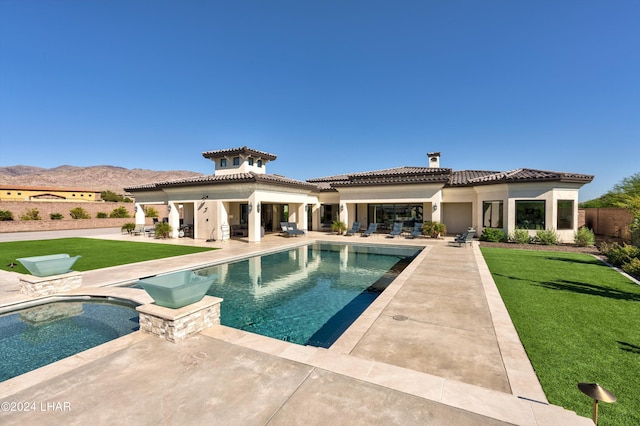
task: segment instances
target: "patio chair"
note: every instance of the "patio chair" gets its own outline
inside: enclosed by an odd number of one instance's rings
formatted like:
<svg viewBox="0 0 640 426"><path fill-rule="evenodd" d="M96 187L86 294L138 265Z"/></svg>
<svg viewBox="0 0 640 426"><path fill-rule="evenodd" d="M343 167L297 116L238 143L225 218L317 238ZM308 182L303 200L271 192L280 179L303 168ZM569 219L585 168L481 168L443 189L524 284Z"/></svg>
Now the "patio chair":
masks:
<svg viewBox="0 0 640 426"><path fill-rule="evenodd" d="M360 222L356 222L358 221L354 222L352 228L346 232L347 237L348 236L353 235L360 232Z"/></svg>
<svg viewBox="0 0 640 426"><path fill-rule="evenodd" d="M306 233L302 230L297 229L297 225L295 223L289 222L281 222L282 233L288 237L293 235L294 236L303 235Z"/></svg>
<svg viewBox="0 0 640 426"><path fill-rule="evenodd" d="M144 233L146 232L145 227L143 224L136 224L135 228L131 231L131 235L137 236L142 235L146 234Z"/></svg>
<svg viewBox="0 0 640 426"><path fill-rule="evenodd" d="M305 231L297 228L297 224L294 222L288 222L289 228L289 232L293 234L294 235L304 235L305 233Z"/></svg>
<svg viewBox="0 0 640 426"><path fill-rule="evenodd" d="M393 238L401 235L403 228L403 224L400 222L394 222L392 228L392 229L388 237L391 238Z"/></svg>
<svg viewBox="0 0 640 426"><path fill-rule="evenodd" d="M410 238L423 237L424 235L422 231L422 228L423 224L421 223L416 223L414 224L414 228L413 230L408 238Z"/></svg>
<svg viewBox="0 0 640 426"><path fill-rule="evenodd" d="M377 232L378 223L370 223L367 229L361 235L361 237L367 237Z"/></svg>
<svg viewBox="0 0 640 426"><path fill-rule="evenodd" d="M455 237L454 240L450 241L449 244L460 246L465 245L465 248L467 244L472 245L472 243L475 233L475 231L468 231L466 232L465 232L461 235Z"/></svg>

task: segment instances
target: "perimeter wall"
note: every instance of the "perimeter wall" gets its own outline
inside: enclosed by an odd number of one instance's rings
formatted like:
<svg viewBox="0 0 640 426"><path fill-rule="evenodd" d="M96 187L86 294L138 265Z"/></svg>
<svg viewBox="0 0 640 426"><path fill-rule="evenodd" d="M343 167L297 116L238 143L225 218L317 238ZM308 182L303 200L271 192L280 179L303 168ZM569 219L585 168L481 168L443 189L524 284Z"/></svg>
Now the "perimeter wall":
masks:
<svg viewBox="0 0 640 426"><path fill-rule="evenodd" d="M0 221L0 233L13 232L38 231L99 228L120 227L127 222L135 222L134 215L134 203L108 202L67 202L45 201L1 201L0 210L12 212L14 221ZM126 208L131 218L96 218L98 213L104 213L108 215L115 209L121 207ZM71 219L70 210L77 207L81 207L90 215L91 219ZM32 209L37 209L42 220L20 220L20 216ZM153 206L161 218L169 216L165 205ZM50 220L50 214L58 213L62 215L64 219L56 220ZM146 224L153 224L152 218L146 218Z"/></svg>

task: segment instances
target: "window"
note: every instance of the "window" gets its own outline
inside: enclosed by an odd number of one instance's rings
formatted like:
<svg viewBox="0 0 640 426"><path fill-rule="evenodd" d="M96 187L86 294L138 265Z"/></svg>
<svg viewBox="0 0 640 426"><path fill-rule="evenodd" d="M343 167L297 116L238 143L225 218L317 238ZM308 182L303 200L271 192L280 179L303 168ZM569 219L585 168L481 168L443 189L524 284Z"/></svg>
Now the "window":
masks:
<svg viewBox="0 0 640 426"><path fill-rule="evenodd" d="M220 167L226 167L227 165L227 160L225 159L221 159L220 162Z"/></svg>
<svg viewBox="0 0 640 426"><path fill-rule="evenodd" d="M236 166L240 165L240 158L238 157L234 157L233 160L233 165Z"/></svg>
<svg viewBox="0 0 640 426"><path fill-rule="evenodd" d="M516 213L516 227L522 229L542 230L545 229L545 201L530 200L515 201Z"/></svg>
<svg viewBox="0 0 640 426"><path fill-rule="evenodd" d="M338 220L339 216L339 206L336 204L322 204L320 208L320 219L321 223L327 224L331 224L334 220Z"/></svg>
<svg viewBox="0 0 640 426"><path fill-rule="evenodd" d="M249 211L248 210L248 204L240 204L240 216L239 220L240 224L247 224L248 222Z"/></svg>
<svg viewBox="0 0 640 426"><path fill-rule="evenodd" d="M378 229L391 229L394 222L402 222L404 227L412 228L416 222L423 222L423 204L368 204L368 219L369 223L376 223L380 224Z"/></svg>
<svg viewBox="0 0 640 426"><path fill-rule="evenodd" d="M557 224L556 229L573 229L573 200L557 200Z"/></svg>
<svg viewBox="0 0 640 426"><path fill-rule="evenodd" d="M503 228L503 201L483 201L483 228Z"/></svg>
<svg viewBox="0 0 640 426"><path fill-rule="evenodd" d="M253 158L249 158L248 161L248 163L251 167L254 163L254 159Z"/></svg>
<svg viewBox="0 0 640 426"><path fill-rule="evenodd" d="M259 168L262 167L262 160L258 160L257 163L257 165Z"/></svg>

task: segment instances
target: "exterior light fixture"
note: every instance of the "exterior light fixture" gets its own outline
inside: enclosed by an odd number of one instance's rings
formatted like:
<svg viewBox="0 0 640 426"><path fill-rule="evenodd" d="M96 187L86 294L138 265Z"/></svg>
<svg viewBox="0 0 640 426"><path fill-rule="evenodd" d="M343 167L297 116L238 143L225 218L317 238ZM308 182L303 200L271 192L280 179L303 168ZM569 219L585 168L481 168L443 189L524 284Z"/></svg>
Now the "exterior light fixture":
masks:
<svg viewBox="0 0 640 426"><path fill-rule="evenodd" d="M257 204L257 213L260 213L261 211L261 204L259 201Z"/></svg>
<svg viewBox="0 0 640 426"><path fill-rule="evenodd" d="M615 395L603 387L596 383L579 383L578 386L579 390L588 396L594 399L593 416L593 421L596 426L598 422L598 401L601 401L611 403L615 402L617 399Z"/></svg>
<svg viewBox="0 0 640 426"><path fill-rule="evenodd" d="M251 213L253 206L251 202L249 202L248 205L248 212Z"/></svg>
<svg viewBox="0 0 640 426"><path fill-rule="evenodd" d="M437 212L438 206L435 202L433 205L433 209L434 213L436 210Z"/></svg>
<svg viewBox="0 0 640 426"><path fill-rule="evenodd" d="M341 204L340 207L340 208L341 213L344 209L344 204Z"/></svg>

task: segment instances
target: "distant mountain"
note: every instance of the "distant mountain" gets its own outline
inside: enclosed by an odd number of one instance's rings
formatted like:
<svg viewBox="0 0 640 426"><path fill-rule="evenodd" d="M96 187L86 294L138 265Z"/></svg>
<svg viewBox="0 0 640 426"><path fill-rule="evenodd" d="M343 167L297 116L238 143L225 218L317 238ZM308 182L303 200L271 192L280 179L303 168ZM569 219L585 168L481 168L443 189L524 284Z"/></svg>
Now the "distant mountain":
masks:
<svg viewBox="0 0 640 426"><path fill-rule="evenodd" d="M49 169L30 166L18 165L14 166L0 167L0 185L31 186L40 186L58 188L66 188L85 189L99 191L112 191L118 194L124 194L124 188L157 182L203 176L199 173L186 171L158 171L139 169L128 169L120 167L106 165L85 167L80 167L65 165Z"/></svg>

